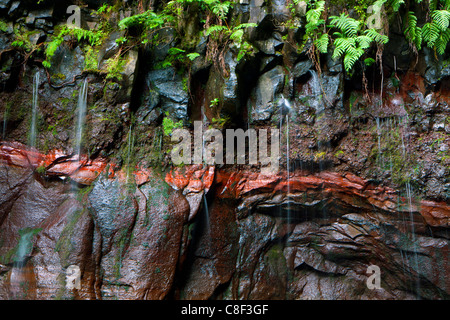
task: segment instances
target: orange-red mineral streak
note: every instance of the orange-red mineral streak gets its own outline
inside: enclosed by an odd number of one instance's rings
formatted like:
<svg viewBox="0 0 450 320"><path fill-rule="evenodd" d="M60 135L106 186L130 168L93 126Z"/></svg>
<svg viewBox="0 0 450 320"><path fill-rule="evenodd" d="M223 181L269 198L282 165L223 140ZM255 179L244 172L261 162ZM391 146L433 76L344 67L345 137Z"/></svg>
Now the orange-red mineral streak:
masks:
<svg viewBox="0 0 450 320"><path fill-rule="evenodd" d="M275 175L264 175L259 173L244 171L230 171L216 170L211 166L194 165L171 169L167 174L164 180L174 189L197 193L203 190L207 192L215 185L215 196L219 198L240 199L250 194L267 193L288 193L292 194L313 191L323 192L340 198L340 200L350 204L358 199L364 199L374 207L393 213L411 211L420 213L428 225L436 227L448 227L450 223L450 205L444 202L438 202L426 200L415 201L410 209L407 199L398 196L398 192L392 188L376 186L361 178L351 173L341 173L325 171L316 174L297 172L287 180L285 171ZM101 173L106 174L110 178L116 177L122 181L126 180L126 175L123 170L117 171L115 165L102 158L92 160L85 157L78 158L66 155L62 151L54 150L45 155L35 150L16 142L1 142L0 147L0 162L8 166L27 168L34 170L39 167L45 167L47 176L69 177L80 184L91 185ZM138 186L151 181L152 169L136 168L132 175ZM399 200L403 205L399 206Z"/></svg>

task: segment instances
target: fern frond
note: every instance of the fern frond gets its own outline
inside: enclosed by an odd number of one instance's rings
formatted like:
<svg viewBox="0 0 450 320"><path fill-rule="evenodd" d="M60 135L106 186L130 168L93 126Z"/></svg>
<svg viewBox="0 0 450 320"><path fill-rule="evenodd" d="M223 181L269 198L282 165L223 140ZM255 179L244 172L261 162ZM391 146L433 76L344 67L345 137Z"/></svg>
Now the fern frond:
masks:
<svg viewBox="0 0 450 320"><path fill-rule="evenodd" d="M307 22L311 22L313 23L318 21L323 12L325 8L325 1L319 1L318 3L317 1L315 8L313 9L308 10L306 13L306 18Z"/></svg>
<svg viewBox="0 0 450 320"><path fill-rule="evenodd" d="M347 72L349 72L352 68L356 61L364 54L364 50L361 48L357 48L351 47L346 53L344 59L344 67Z"/></svg>
<svg viewBox="0 0 450 320"><path fill-rule="evenodd" d="M324 24L325 20L321 19L319 19L319 20L307 23L305 26L305 33L306 35L310 34L315 31L322 25Z"/></svg>
<svg viewBox="0 0 450 320"><path fill-rule="evenodd" d="M393 12L397 12L400 8L403 3L404 5L404 0L389 0L389 3L392 8L395 11Z"/></svg>
<svg viewBox="0 0 450 320"><path fill-rule="evenodd" d="M429 10L432 11L436 10L438 6L439 2L439 0L429 0Z"/></svg>
<svg viewBox="0 0 450 320"><path fill-rule="evenodd" d="M350 17L345 13L343 13L339 16L331 16L330 19L330 24L343 31L346 36L351 37L355 37L357 34L360 26L360 22Z"/></svg>
<svg viewBox="0 0 450 320"><path fill-rule="evenodd" d="M408 41L413 42L415 38L415 34L417 23L417 18L414 13L413 11L408 11L405 16L406 27L404 31L404 33Z"/></svg>
<svg viewBox="0 0 450 320"><path fill-rule="evenodd" d="M205 36L209 36L209 35L214 33L218 33L224 30L228 30L226 26L214 25L210 27L205 31Z"/></svg>
<svg viewBox="0 0 450 320"><path fill-rule="evenodd" d="M314 43L319 52L323 53L327 53L328 50L329 38L327 33L324 33L326 34L322 34L318 39L316 39Z"/></svg>
<svg viewBox="0 0 450 320"><path fill-rule="evenodd" d="M256 27L259 25L255 23L243 23L241 24L237 25L239 26L234 27L235 30L248 28L252 27Z"/></svg>
<svg viewBox="0 0 450 320"><path fill-rule="evenodd" d="M444 0L444 4L443 4L445 9L448 10L450 10L450 0Z"/></svg>
<svg viewBox="0 0 450 320"><path fill-rule="evenodd" d="M361 49L366 49L370 47L373 40L371 37L365 35L361 35L361 36L356 37L356 41Z"/></svg>
<svg viewBox="0 0 450 320"><path fill-rule="evenodd" d="M238 29L240 30L236 30L230 35L230 39L234 41L240 42L242 40L244 32L242 29Z"/></svg>
<svg viewBox="0 0 450 320"><path fill-rule="evenodd" d="M435 43L438 38L440 34L440 30L438 26L434 23L426 23L422 28L422 35L423 41L427 42L427 46L431 48L434 47Z"/></svg>
<svg viewBox="0 0 450 320"><path fill-rule="evenodd" d="M378 44L386 44L389 40L388 36L384 35L381 34L374 29L367 29L364 33L365 35L369 37Z"/></svg>
<svg viewBox="0 0 450 320"><path fill-rule="evenodd" d="M405 19L406 27L404 30L404 34L409 43L415 46L416 49L419 50L421 49L422 39L422 31L420 27L417 27L417 18L414 13L415 12L409 11L405 14Z"/></svg>
<svg viewBox="0 0 450 320"><path fill-rule="evenodd" d="M341 57L345 53L352 48L355 48L355 38L342 38L344 37L335 39L334 44L335 48L332 57L333 59L337 59Z"/></svg>
<svg viewBox="0 0 450 320"><path fill-rule="evenodd" d="M435 45L436 51L439 55L443 55L445 52L445 50L450 40L450 29L445 30L447 31L442 32L440 36L437 39Z"/></svg>
<svg viewBox="0 0 450 320"><path fill-rule="evenodd" d="M445 31L449 27L450 17L450 11L444 10L435 10L431 13L432 21L441 31Z"/></svg>
<svg viewBox="0 0 450 320"><path fill-rule="evenodd" d="M422 29L420 27L416 27L415 34L415 36L414 43L417 49L417 50L421 50L422 44Z"/></svg>

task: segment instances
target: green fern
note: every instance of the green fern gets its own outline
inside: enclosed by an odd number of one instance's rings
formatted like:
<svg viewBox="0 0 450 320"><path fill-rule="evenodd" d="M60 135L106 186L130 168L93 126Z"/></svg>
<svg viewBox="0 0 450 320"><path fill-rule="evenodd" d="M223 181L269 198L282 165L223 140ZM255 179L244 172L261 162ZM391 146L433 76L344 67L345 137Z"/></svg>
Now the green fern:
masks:
<svg viewBox="0 0 450 320"><path fill-rule="evenodd" d="M448 30L443 31L437 39L435 43L435 47L436 51L439 55L443 55L444 54L448 43L449 43L450 39L450 29L446 29Z"/></svg>
<svg viewBox="0 0 450 320"><path fill-rule="evenodd" d="M336 60L337 59L344 55L347 51L352 50L349 48L354 48L356 43L356 42L355 38L350 38L342 37L342 33L341 36L334 40L334 44L335 48L333 53L332 58ZM339 33L334 33L337 34Z"/></svg>
<svg viewBox="0 0 450 320"><path fill-rule="evenodd" d="M359 59L364 53L364 51L363 49L359 47L355 48L356 47L350 47L346 52L344 59L344 67L347 72L349 72L352 68L353 66Z"/></svg>
<svg viewBox="0 0 450 320"><path fill-rule="evenodd" d="M365 35L369 37L378 44L380 45L385 44L389 41L389 37L385 35L380 34L379 32L374 29L367 29L364 33Z"/></svg>
<svg viewBox="0 0 450 320"><path fill-rule="evenodd" d="M361 35L357 37L356 36L356 41L360 48L365 49L370 48L371 44L372 44L373 40L372 38L366 35Z"/></svg>
<svg viewBox="0 0 450 320"><path fill-rule="evenodd" d="M314 41L314 44L319 51L319 52L323 53L327 53L328 49L329 39L329 37L327 33L326 33L324 34L323 34L318 38Z"/></svg>
<svg viewBox="0 0 450 320"><path fill-rule="evenodd" d="M337 37L334 41L334 51L332 57L333 59L337 59L343 57L344 68L348 72L352 69L355 63L364 55L365 51L371 47L373 43L380 45L387 43L389 39L386 35L383 35L374 29L368 29L361 33L360 26L361 26L360 22L350 17L347 14L343 13L339 16L334 16L330 17L331 25L340 30L340 32L334 32L333 36Z"/></svg>
<svg viewBox="0 0 450 320"><path fill-rule="evenodd" d="M445 54L445 50L450 40L450 33L449 29L450 21L450 11L446 10L435 10L431 12L431 22L426 23L422 28L422 36L423 40L429 48L434 48L439 55Z"/></svg>
<svg viewBox="0 0 450 320"><path fill-rule="evenodd" d="M213 35L217 35L221 32L224 31L228 31L228 28L226 26L220 25L214 25L205 30L205 36Z"/></svg>
<svg viewBox="0 0 450 320"><path fill-rule="evenodd" d="M325 1L319 1L318 3L317 1L315 8L313 9L308 10L306 13L306 20L310 23L316 24L319 20L322 14L325 9Z"/></svg>
<svg viewBox="0 0 450 320"><path fill-rule="evenodd" d="M421 28L417 26L417 18L414 13L415 12L409 11L408 11L405 16L406 27L404 30L404 34L409 43L410 43L415 46L415 47L417 51L421 50L422 40L422 30Z"/></svg>
<svg viewBox="0 0 450 320"><path fill-rule="evenodd" d="M429 10L432 11L436 10L438 8L439 0L429 0Z"/></svg>
<svg viewBox="0 0 450 320"><path fill-rule="evenodd" d="M390 8L391 6L394 12L400 11L399 10L401 6L401 5L405 3L404 0L389 0L389 1Z"/></svg>
<svg viewBox="0 0 450 320"><path fill-rule="evenodd" d="M305 26L305 39L309 38L319 27L325 23L325 20L321 19L320 18L322 14L325 9L325 1L320 1L315 4L315 8L311 9L306 12L306 19L307 23Z"/></svg>
<svg viewBox="0 0 450 320"><path fill-rule="evenodd" d="M314 45L318 51L322 53L326 53L327 51L329 39L327 34L318 35L319 28L325 24L325 19L320 19L325 9L325 1L317 1L311 9L307 11L305 17L306 17L305 34L303 38L303 43L301 47L300 45L299 51L303 50L304 45L308 42L308 40L312 39Z"/></svg>
<svg viewBox="0 0 450 320"><path fill-rule="evenodd" d="M441 31L445 31L449 27L450 17L450 11L444 10L434 10L431 14L432 20Z"/></svg>
<svg viewBox="0 0 450 320"><path fill-rule="evenodd" d="M355 37L357 34L359 30L361 22L349 17L346 13L343 13L339 16L330 16L330 23L335 27L342 30L345 35L349 37Z"/></svg>

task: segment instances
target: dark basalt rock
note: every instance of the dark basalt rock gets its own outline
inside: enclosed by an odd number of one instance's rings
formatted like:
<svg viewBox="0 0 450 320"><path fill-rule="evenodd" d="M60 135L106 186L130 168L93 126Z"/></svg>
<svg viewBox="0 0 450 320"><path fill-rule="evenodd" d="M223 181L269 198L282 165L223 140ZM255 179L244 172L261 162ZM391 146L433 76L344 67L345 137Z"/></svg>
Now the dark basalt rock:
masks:
<svg viewBox="0 0 450 320"><path fill-rule="evenodd" d="M51 68L43 68L44 52L38 50L29 56L25 49L10 47L15 38L14 29L21 25L32 46L44 44L65 20L67 1L41 3L39 9L29 1L0 0L0 10L5 18L0 35L0 129L3 140L0 144L0 299L224 299L449 299L450 143L449 68L446 55L438 59L433 51L425 47L415 56L397 24L390 29L390 42L383 48L383 76L378 61L371 66L358 63L350 74L344 70L342 60L333 60L331 52L311 59L312 41L303 42L304 28L290 29L284 24L304 25L305 6L284 1L242 0L229 9L226 27L229 33L238 23L257 23L257 27L245 28L241 39L252 47L245 48L227 38L215 39L202 30L209 18L199 15L191 5L176 28L165 27L157 32L159 41L121 52L123 68L114 79L107 78L107 60L123 50L115 41L126 34L121 30L111 31L98 48L97 70L85 70L87 44L68 36L51 59ZM163 126L165 116L191 129L193 121L202 119L205 128L223 130L281 128L280 173L262 174L260 165L219 166L171 165L170 129ZM79 93L85 77L89 83L82 157L74 157L75 133ZM26 147L31 120L33 77L39 73L37 119L38 135L36 148ZM82 1L82 28L93 28L103 20L97 10L104 1ZM368 266L377 265L382 271L382 289L372 290L367 287ZM68 290L65 281L66 274L74 264L81 270L81 290ZM114 25L129 11L138 11L126 0L119 11L110 13L107 20ZM214 39L218 41L214 58L205 56ZM158 3L144 1L142 9L160 10ZM172 62L171 48L187 49ZM23 235L33 234L18 255ZM239 49L251 49L238 61ZM195 52L200 55L192 62L186 54ZM330 8L328 16L340 13L336 8ZM302 50L292 43L305 44ZM356 17L354 7L348 13Z"/></svg>

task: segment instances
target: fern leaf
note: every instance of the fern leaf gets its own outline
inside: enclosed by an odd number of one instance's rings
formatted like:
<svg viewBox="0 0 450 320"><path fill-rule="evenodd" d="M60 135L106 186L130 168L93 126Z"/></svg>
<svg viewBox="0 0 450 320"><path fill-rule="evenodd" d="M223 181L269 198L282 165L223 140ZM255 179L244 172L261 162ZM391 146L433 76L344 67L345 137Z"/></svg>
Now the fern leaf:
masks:
<svg viewBox="0 0 450 320"><path fill-rule="evenodd" d="M349 17L346 13L343 13L339 16L331 16L330 19L331 24L337 28L343 31L346 36L351 37L355 37L357 34L360 26L360 22L354 19Z"/></svg>
<svg viewBox="0 0 450 320"><path fill-rule="evenodd" d="M439 0L429 0L429 10L432 11L436 10L439 2Z"/></svg>
<svg viewBox="0 0 450 320"><path fill-rule="evenodd" d="M432 18L432 22L436 24L436 25L441 31L445 31L449 27L450 17L450 12L446 10L434 10L431 14Z"/></svg>
<svg viewBox="0 0 450 320"><path fill-rule="evenodd" d="M423 41L427 42L427 46L431 48L434 47L435 43L438 38L440 34L440 30L438 26L434 23L426 23L422 28L422 35Z"/></svg>
<svg viewBox="0 0 450 320"><path fill-rule="evenodd" d="M205 36L209 36L209 35L214 33L218 33L224 30L228 30L226 26L214 25L206 29Z"/></svg>
<svg viewBox="0 0 450 320"><path fill-rule="evenodd" d="M243 23L241 24L240 24L234 28L235 30L248 28L252 27L256 27L259 25L255 23Z"/></svg>
<svg viewBox="0 0 450 320"><path fill-rule="evenodd" d="M417 50L421 50L422 44L422 31L420 27L416 27L415 34L415 36L414 43L417 49Z"/></svg>
<svg viewBox="0 0 450 320"><path fill-rule="evenodd" d="M334 42L335 48L332 57L333 59L337 59L343 55L348 51L355 48L355 39L353 38L336 38Z"/></svg>
<svg viewBox="0 0 450 320"><path fill-rule="evenodd" d="M322 53L327 53L328 48L329 40L328 34L324 33L326 34L322 34L318 39L316 39L314 43L318 50Z"/></svg>
<svg viewBox="0 0 450 320"><path fill-rule="evenodd" d="M305 32L307 35L310 34L318 29L325 21L323 19L319 19L319 20L311 22L305 25Z"/></svg>
<svg viewBox="0 0 450 320"><path fill-rule="evenodd" d="M323 12L325 8L325 1L320 1L316 3L316 7L313 9L308 10L306 13L306 18L308 22L312 22L313 23L318 21Z"/></svg>
<svg viewBox="0 0 450 320"><path fill-rule="evenodd" d="M346 53L344 59L344 67L348 73L350 71L357 60L364 54L364 50L360 48L356 48L352 47Z"/></svg>
<svg viewBox="0 0 450 320"><path fill-rule="evenodd" d="M230 39L234 41L240 42L242 39L244 32L242 29L238 29L240 30L236 30L230 35Z"/></svg>
<svg viewBox="0 0 450 320"><path fill-rule="evenodd" d="M415 12L410 11L409 10L405 16L406 26L404 33L407 39L411 42L413 42L415 38L415 34L417 23L417 18L414 13Z"/></svg>
<svg viewBox="0 0 450 320"><path fill-rule="evenodd" d="M435 44L436 51L439 55L443 55L448 44L450 39L450 29L445 30L447 31L441 33L441 34L437 39L436 43Z"/></svg>
<svg viewBox="0 0 450 320"><path fill-rule="evenodd" d="M389 3L392 8L393 8L394 12L397 12L400 8L403 3L404 5L404 0L389 0Z"/></svg>
<svg viewBox="0 0 450 320"><path fill-rule="evenodd" d="M374 29L369 29L364 32L364 33L367 37L368 36L378 44L386 44L389 40L388 36L384 35L381 34Z"/></svg>
<svg viewBox="0 0 450 320"><path fill-rule="evenodd" d="M196 52L192 52L194 53L190 53L186 55L188 57L190 61L194 61L196 58L200 56L200 54Z"/></svg>
<svg viewBox="0 0 450 320"><path fill-rule="evenodd" d="M356 37L356 41L361 49L366 49L370 47L373 40L371 37L364 35Z"/></svg>
<svg viewBox="0 0 450 320"><path fill-rule="evenodd" d="M415 12L409 11L405 14L406 27L404 31L404 34L407 40L416 47L417 51L421 49L422 39L422 32L421 28L417 27L417 18L414 13Z"/></svg>
<svg viewBox="0 0 450 320"><path fill-rule="evenodd" d="M444 3L444 7L446 10L450 10L450 0L445 0Z"/></svg>

